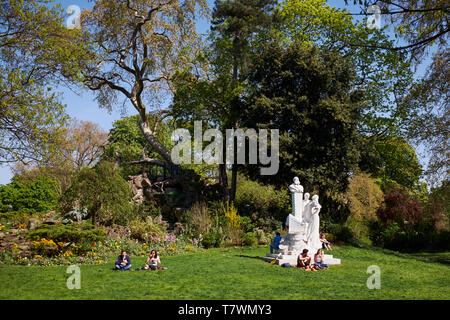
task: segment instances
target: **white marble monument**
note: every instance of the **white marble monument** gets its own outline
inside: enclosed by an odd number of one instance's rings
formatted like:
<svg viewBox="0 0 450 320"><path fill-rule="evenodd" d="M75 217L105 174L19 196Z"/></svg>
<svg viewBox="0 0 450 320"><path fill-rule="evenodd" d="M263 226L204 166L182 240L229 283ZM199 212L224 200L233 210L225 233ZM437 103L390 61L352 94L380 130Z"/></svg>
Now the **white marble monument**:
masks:
<svg viewBox="0 0 450 320"><path fill-rule="evenodd" d="M297 257L304 249L308 249L308 255L313 258L318 249L322 248L319 229L320 223L320 215L321 206L318 201L320 196L314 194L309 201L309 193L305 193L303 198L303 186L301 186L298 177L295 177L293 183L289 187L292 199L292 212L287 218L286 224L288 227L288 235L284 241L280 245L278 254L269 254L266 256L267 260L271 260L275 259L278 264L287 262L295 266L297 263ZM340 264L340 259L336 259L331 255L325 254L324 263L331 264Z"/></svg>

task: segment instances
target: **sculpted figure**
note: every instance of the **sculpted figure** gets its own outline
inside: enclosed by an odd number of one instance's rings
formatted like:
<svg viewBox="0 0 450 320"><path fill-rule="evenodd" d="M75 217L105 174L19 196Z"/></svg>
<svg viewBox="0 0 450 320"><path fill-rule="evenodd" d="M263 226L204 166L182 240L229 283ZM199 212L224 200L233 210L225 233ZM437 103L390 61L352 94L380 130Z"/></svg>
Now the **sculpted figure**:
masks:
<svg viewBox="0 0 450 320"><path fill-rule="evenodd" d="M310 215L311 213L307 236L308 245L311 248L317 249L321 248L320 236L319 232L320 222L319 213L321 209L321 206L318 201L319 198L317 194L312 197L312 201L309 205L310 209Z"/></svg>
<svg viewBox="0 0 450 320"><path fill-rule="evenodd" d="M303 205L302 216L304 220L304 221L309 223L309 216L307 219L306 215L307 207L311 200L309 200L310 196L310 194L309 193L305 193L304 196Z"/></svg>
<svg viewBox="0 0 450 320"><path fill-rule="evenodd" d="M303 204L303 186L301 186L298 177L293 178L293 184L289 185L289 189L291 193L292 201L292 215L296 218L301 222L302 218Z"/></svg>
<svg viewBox="0 0 450 320"><path fill-rule="evenodd" d="M293 182L289 187L290 192L293 193L303 193L303 186L301 185L298 177L294 177Z"/></svg>

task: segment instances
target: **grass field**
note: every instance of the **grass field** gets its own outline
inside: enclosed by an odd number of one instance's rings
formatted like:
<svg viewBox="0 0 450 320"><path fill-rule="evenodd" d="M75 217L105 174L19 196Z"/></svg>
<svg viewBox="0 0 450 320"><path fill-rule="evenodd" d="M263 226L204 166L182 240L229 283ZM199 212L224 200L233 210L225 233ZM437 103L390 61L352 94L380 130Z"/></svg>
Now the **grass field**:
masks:
<svg viewBox="0 0 450 320"><path fill-rule="evenodd" d="M132 257L133 271L120 272L112 270L113 261L105 265L81 265L81 289L69 290L66 286L67 278L71 275L66 273L66 267L56 266L48 267L0 266L1 299L166 299L207 299L263 299L389 299L450 299L450 265L408 255L403 255L385 250L373 250L350 247L340 247L331 253L342 260L342 265L332 266L327 271L309 272L293 268L283 268L265 262L259 258L267 253L267 248L241 248L213 249L175 256L161 257L163 265L167 266L169 270L151 271L134 271L134 269L143 265L145 257ZM370 265L378 265L381 270L381 289L367 289L366 282L370 275L365 272ZM448 257L448 252L440 255Z"/></svg>

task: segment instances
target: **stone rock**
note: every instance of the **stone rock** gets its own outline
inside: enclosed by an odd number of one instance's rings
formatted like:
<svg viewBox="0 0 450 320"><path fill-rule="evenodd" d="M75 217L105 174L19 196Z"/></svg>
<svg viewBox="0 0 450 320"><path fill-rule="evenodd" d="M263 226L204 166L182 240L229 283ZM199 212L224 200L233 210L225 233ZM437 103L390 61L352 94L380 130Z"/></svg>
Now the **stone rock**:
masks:
<svg viewBox="0 0 450 320"><path fill-rule="evenodd" d="M175 234L179 234L183 232L185 228L184 227L180 222L176 222L173 227L173 231Z"/></svg>
<svg viewBox="0 0 450 320"><path fill-rule="evenodd" d="M36 228L40 225L41 225L41 221L35 218L31 218L28 220L27 227L28 229L32 230Z"/></svg>

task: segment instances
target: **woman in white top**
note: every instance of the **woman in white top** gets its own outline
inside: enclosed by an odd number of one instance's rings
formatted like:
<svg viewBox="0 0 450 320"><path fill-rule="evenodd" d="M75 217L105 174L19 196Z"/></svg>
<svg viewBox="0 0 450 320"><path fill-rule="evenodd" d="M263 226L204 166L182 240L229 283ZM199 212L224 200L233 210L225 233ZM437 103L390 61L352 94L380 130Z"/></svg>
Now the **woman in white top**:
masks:
<svg viewBox="0 0 450 320"><path fill-rule="evenodd" d="M314 264L317 269L328 269L328 264L323 263L324 261L324 255L322 249L318 249L317 253L314 256Z"/></svg>
<svg viewBox="0 0 450 320"><path fill-rule="evenodd" d="M161 264L160 258L159 258L157 253L156 250L152 250L149 257L147 259L145 263L146 263L146 267L144 268L148 269L149 268L153 270L157 269Z"/></svg>

